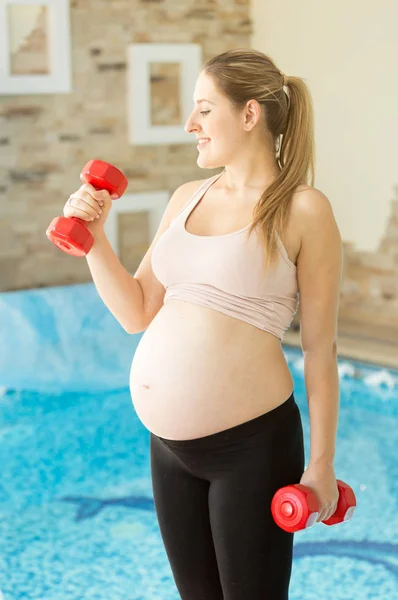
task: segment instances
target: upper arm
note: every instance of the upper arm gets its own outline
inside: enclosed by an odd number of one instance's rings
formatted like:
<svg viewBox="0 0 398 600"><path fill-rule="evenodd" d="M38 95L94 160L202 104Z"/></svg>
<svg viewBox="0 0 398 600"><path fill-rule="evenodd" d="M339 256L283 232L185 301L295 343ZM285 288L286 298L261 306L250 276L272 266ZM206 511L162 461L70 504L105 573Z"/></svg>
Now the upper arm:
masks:
<svg viewBox="0 0 398 600"><path fill-rule="evenodd" d="M144 307L144 320L145 328L147 327L159 311L163 304L165 293L165 288L157 279L152 269L151 263L152 251L158 240L170 225L173 218L181 210L192 195L199 187L203 180L188 182L182 185L174 192L167 205L154 238L151 243L138 268L134 275L142 290Z"/></svg>
<svg viewBox="0 0 398 600"><path fill-rule="evenodd" d="M312 189L298 195L294 210L296 214L296 222L301 233L301 245L297 261L297 274L300 299L301 343L304 352L320 351L324 349L329 350L337 341L337 333L338 313L341 285L343 260L342 241L330 201L320 190Z"/></svg>

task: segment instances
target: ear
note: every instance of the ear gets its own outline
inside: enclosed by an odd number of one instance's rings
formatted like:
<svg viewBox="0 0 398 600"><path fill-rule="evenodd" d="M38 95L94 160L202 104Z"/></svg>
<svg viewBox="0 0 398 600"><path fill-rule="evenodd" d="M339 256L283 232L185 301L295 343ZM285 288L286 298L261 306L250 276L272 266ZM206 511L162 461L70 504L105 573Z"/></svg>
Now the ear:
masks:
<svg viewBox="0 0 398 600"><path fill-rule="evenodd" d="M262 114L260 104L255 100L249 100L246 104L244 111L244 128L246 131L250 131L254 128L261 118Z"/></svg>

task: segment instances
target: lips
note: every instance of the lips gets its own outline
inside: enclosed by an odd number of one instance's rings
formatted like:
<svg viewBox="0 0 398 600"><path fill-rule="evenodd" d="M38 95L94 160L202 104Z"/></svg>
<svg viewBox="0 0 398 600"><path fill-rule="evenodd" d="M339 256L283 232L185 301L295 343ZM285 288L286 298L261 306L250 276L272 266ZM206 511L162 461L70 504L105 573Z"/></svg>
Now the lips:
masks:
<svg viewBox="0 0 398 600"><path fill-rule="evenodd" d="M210 138L199 138L198 141L199 142L197 147L200 148L204 146L211 141Z"/></svg>

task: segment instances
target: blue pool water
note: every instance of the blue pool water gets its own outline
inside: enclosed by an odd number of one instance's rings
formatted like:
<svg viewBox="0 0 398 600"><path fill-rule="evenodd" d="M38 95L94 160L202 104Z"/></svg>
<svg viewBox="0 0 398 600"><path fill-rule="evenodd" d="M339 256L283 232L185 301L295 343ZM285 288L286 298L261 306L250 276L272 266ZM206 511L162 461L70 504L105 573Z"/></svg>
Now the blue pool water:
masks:
<svg viewBox="0 0 398 600"><path fill-rule="evenodd" d="M127 387L129 365L140 337L127 335L105 309L91 285L0 295L0 325L9 343L0 350L0 588L5 600L175 600L179 600L162 543L153 506L149 464L149 434L134 412ZM296 534L290 600L392 600L398 596L398 462L398 372L340 359L341 383L340 415L335 465L337 476L352 485L357 498L357 511L351 521L331 528L318 523L311 529ZM309 455L309 424L301 352L284 347L295 382L295 395L302 414L307 459Z"/></svg>

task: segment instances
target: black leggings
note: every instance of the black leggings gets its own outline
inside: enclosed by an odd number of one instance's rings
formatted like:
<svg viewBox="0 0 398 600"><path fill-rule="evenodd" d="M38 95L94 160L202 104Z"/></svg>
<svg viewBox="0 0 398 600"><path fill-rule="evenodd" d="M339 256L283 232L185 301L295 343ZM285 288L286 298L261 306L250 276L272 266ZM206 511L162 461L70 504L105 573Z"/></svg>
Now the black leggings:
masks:
<svg viewBox="0 0 398 600"><path fill-rule="evenodd" d="M293 394L283 404L261 416L220 432L191 440L169 440L150 434L150 455L154 501L161 534L177 588L183 600L287 600L292 566L293 534L285 532L274 523L270 508L272 497L279 487L299 482L304 469L303 429L299 410Z"/></svg>

